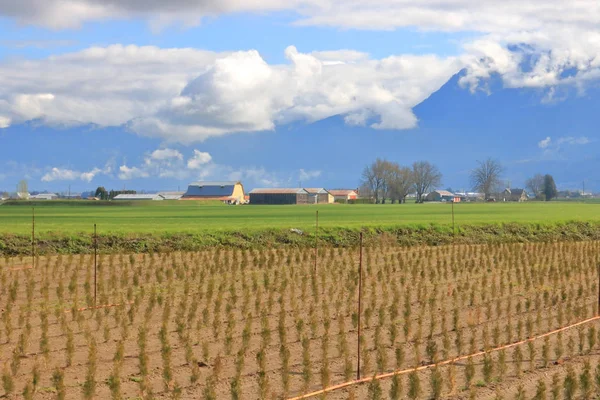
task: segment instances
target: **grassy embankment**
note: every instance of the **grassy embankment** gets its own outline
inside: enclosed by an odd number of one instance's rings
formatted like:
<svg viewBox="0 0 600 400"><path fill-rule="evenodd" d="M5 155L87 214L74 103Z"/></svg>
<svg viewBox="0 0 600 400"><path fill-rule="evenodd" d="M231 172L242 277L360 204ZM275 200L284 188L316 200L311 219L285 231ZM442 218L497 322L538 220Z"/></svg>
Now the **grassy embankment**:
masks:
<svg viewBox="0 0 600 400"><path fill-rule="evenodd" d="M423 244L509 242L600 239L600 204L570 202L490 204L455 204L456 236L452 231L451 206L447 204L363 205L276 206L227 206L212 203L188 202L107 203L106 202L43 202L0 205L0 254L28 254L30 247L32 205L35 206L36 230L40 253L70 253L89 252L91 248L93 224L97 223L101 250L105 252L138 252L171 250L197 250L205 247L221 245L251 247L282 245L310 246L314 244L315 211L319 210L320 239L323 243L338 246L351 246L356 244L359 231L364 230L368 241L383 237L407 245ZM291 227L304 230L303 236L290 232Z"/></svg>

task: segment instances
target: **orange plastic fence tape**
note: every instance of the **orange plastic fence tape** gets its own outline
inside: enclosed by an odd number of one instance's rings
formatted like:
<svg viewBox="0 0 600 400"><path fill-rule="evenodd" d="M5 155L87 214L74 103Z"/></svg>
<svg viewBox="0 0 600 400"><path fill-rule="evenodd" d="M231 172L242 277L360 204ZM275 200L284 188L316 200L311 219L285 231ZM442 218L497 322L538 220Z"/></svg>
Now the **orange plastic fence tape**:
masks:
<svg viewBox="0 0 600 400"><path fill-rule="evenodd" d="M585 324L598 320L600 316L596 316L565 327L560 328L552 331L517 342L505 345L485 351L481 351L471 354L457 357L439 362L402 370L398 370L382 374L345 382L316 391L308 393L295 397L290 398L287 400L299 400L314 397L326 393L375 380L379 380L389 378L395 375L401 375L410 373L414 371L419 371L428 369L437 366L441 366L451 364L466 359L483 355L524 344L542 338Z"/></svg>

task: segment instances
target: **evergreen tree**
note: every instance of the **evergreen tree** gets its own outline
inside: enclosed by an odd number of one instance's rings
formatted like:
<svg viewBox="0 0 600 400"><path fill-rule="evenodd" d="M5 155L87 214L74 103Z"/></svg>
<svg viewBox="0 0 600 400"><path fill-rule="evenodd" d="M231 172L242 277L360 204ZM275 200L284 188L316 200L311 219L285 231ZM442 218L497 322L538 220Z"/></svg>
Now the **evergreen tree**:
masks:
<svg viewBox="0 0 600 400"><path fill-rule="evenodd" d="M545 196L545 201L549 201L556 197L557 195L557 190L555 182L552 176L548 174L547 173L544 177L544 181L543 192Z"/></svg>

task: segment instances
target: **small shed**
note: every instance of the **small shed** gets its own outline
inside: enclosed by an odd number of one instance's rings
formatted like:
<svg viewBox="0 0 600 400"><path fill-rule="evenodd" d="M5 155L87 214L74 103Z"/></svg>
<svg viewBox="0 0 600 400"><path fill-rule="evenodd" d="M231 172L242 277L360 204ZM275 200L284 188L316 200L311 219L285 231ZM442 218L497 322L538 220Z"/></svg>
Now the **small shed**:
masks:
<svg viewBox="0 0 600 400"><path fill-rule="evenodd" d="M113 200L118 201L161 201L165 199L161 196L162 195L157 194L119 194L113 198Z"/></svg>
<svg viewBox="0 0 600 400"><path fill-rule="evenodd" d="M309 194L309 204L329 204L334 202L334 196L330 194L330 192L323 188L304 188Z"/></svg>
<svg viewBox="0 0 600 400"><path fill-rule="evenodd" d="M253 189L250 193L250 204L265 204L274 205L297 204L309 204L309 195L308 191L302 188L259 188L257 189Z"/></svg>
<svg viewBox="0 0 600 400"><path fill-rule="evenodd" d="M333 189L328 192L334 197L334 201L337 201L345 203L349 200L356 200L358 197L358 193L356 190L350 189Z"/></svg>
<svg viewBox="0 0 600 400"><path fill-rule="evenodd" d="M452 193L448 191L444 190L436 190L427 194L425 198L425 201L438 201L436 202L445 201L454 201L456 196Z"/></svg>

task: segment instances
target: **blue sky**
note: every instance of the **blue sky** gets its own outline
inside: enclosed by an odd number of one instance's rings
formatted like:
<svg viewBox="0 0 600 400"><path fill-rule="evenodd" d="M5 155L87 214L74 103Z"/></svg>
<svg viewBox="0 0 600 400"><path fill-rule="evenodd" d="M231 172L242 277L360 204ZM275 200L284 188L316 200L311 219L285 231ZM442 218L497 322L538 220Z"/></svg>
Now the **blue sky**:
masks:
<svg viewBox="0 0 600 400"><path fill-rule="evenodd" d="M575 8L563 1L533 2L447 0L442 8L437 1L356 0L234 1L179 0L169 3L160 2L75 0L69 2L24 0L16 4L0 3L0 140L0 190L13 190L19 180L27 179L32 190L81 191L99 187L145 190L175 190L194 180L241 179L247 187L290 186L358 187L362 168L379 156L407 165L421 159L435 163L444 174L443 187L469 190L469 172L479 160L493 156L505 166L504 179L516 188L534 173L553 173L560 188L578 189L584 180L587 188L600 191L597 122L600 42L595 28L600 10L596 2L584 0Z"/></svg>

